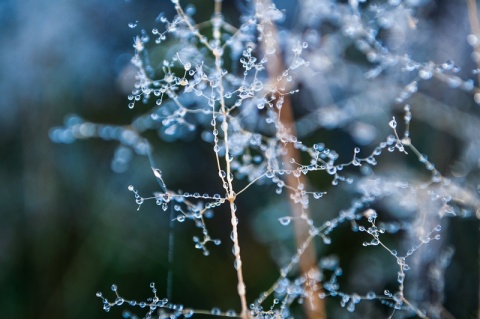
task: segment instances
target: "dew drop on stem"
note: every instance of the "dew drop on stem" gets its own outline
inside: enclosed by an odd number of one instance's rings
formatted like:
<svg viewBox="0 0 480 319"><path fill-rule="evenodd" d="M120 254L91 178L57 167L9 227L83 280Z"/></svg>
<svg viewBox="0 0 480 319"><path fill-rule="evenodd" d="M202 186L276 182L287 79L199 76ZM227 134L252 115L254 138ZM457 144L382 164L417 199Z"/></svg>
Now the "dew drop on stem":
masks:
<svg viewBox="0 0 480 319"><path fill-rule="evenodd" d="M286 217L282 217L278 219L281 224L285 226L290 224L291 220L291 217L284 216Z"/></svg>

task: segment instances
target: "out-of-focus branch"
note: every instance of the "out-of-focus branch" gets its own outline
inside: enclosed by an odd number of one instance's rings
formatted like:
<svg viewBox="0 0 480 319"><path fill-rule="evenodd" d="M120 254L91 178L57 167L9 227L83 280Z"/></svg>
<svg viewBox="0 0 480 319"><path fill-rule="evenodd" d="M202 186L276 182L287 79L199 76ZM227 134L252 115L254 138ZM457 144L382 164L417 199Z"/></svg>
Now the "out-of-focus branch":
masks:
<svg viewBox="0 0 480 319"><path fill-rule="evenodd" d="M467 0L468 14L472 33L475 37L475 44L473 45L475 54L475 61L477 65L477 68L480 68L480 46L478 42L480 37L480 25L478 17L478 11L477 7L476 0ZM479 284L479 291L478 295L479 299L478 306L478 318L480 319L480 282ZM480 85L480 72L478 75L478 85ZM478 216L478 209L477 214Z"/></svg>
<svg viewBox="0 0 480 319"><path fill-rule="evenodd" d="M317 258L314 243L312 240L309 245L304 251L300 258L299 265L300 270L305 278L305 288L307 299L304 303L304 307L307 319L326 319L325 301L319 297L319 293L324 289L318 281L319 271L316 260ZM275 24L270 21L263 21L264 33L270 35L268 46L275 46L275 53L268 56L268 63L266 63L266 67L271 83L276 83L277 88L285 86L285 79L278 81L277 77L281 76L285 69L279 46L278 35ZM305 217L309 218L309 211L306 209L290 200L290 206L291 212L294 222L294 229L296 244L300 249L309 239L309 227L306 222ZM290 95L282 95L283 103L279 111L279 123L288 134L292 136L296 136L296 131L292 105ZM297 163L301 163L301 157L299 151L295 148L293 143L286 143L285 147L287 151L282 160L287 169L293 169L288 167L292 158ZM285 178L285 183L291 189L297 189L299 184L307 185L307 181L303 174L296 178L293 174L287 174ZM271 0L257 0L257 4L260 4L263 9L267 9L271 4ZM265 50L266 42L264 37L262 44ZM280 96L276 96L277 101Z"/></svg>
<svg viewBox="0 0 480 319"><path fill-rule="evenodd" d="M477 42L480 41L480 24L478 18L478 12L477 7L476 0L467 0L467 3L469 19L470 24L471 32L476 38L477 43L473 45L474 49L474 51L476 54L475 62L476 62L478 68L480 68L480 43ZM480 83L480 72L478 75L478 83Z"/></svg>

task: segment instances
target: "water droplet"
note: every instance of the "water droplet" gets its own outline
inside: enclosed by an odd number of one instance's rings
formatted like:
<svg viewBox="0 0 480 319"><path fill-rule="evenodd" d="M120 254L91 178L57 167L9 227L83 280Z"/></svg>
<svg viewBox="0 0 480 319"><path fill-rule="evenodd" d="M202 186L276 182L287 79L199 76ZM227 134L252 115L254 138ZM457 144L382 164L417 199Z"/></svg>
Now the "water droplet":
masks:
<svg viewBox="0 0 480 319"><path fill-rule="evenodd" d="M285 226L290 224L291 220L291 217L285 216L286 217L282 217L278 219L281 224Z"/></svg>
<svg viewBox="0 0 480 319"><path fill-rule="evenodd" d="M234 317L236 316L236 312L233 310L227 310L226 312L226 316L229 317Z"/></svg>
<svg viewBox="0 0 480 319"><path fill-rule="evenodd" d="M323 195L323 193L321 192L314 192L313 195L314 198L317 199L321 198Z"/></svg>
<svg viewBox="0 0 480 319"><path fill-rule="evenodd" d="M396 128L397 124L396 119L395 121L395 117L393 117L393 119L389 122L389 126L394 129Z"/></svg>
<svg viewBox="0 0 480 319"><path fill-rule="evenodd" d="M316 150L320 152L324 150L325 149L325 145L322 143L317 143L319 144L315 144L314 143L313 148Z"/></svg>
<svg viewBox="0 0 480 319"><path fill-rule="evenodd" d="M215 307L216 308L212 308L211 313L213 315L217 315L217 316L221 314L221 310L220 309Z"/></svg>
<svg viewBox="0 0 480 319"><path fill-rule="evenodd" d="M367 299L371 300L375 298L376 296L377 295L373 292L368 292L366 296Z"/></svg>
<svg viewBox="0 0 480 319"><path fill-rule="evenodd" d="M242 263L240 262L242 261L235 260L234 263L234 268L237 270L240 268Z"/></svg>
<svg viewBox="0 0 480 319"><path fill-rule="evenodd" d="M196 10L195 6L191 4L190 4L188 5L187 5L185 9L185 13L190 16L193 16L191 15L195 14Z"/></svg>
<svg viewBox="0 0 480 319"><path fill-rule="evenodd" d="M160 179L162 179L161 173L162 174L160 170L155 168L152 168L153 172L155 176L156 177Z"/></svg>
<svg viewBox="0 0 480 319"><path fill-rule="evenodd" d="M193 316L194 312L192 309L187 309L183 310L183 315L185 318L189 318Z"/></svg>
<svg viewBox="0 0 480 319"><path fill-rule="evenodd" d="M454 61L450 60L448 60L442 64L442 68L446 70L451 70L454 66Z"/></svg>
<svg viewBox="0 0 480 319"><path fill-rule="evenodd" d="M347 311L352 312L356 311L355 310L355 304L352 302L350 302L347 307Z"/></svg>
<svg viewBox="0 0 480 319"><path fill-rule="evenodd" d="M336 172L336 167L334 166L329 165L331 166L327 166L327 173L331 175L334 175Z"/></svg>

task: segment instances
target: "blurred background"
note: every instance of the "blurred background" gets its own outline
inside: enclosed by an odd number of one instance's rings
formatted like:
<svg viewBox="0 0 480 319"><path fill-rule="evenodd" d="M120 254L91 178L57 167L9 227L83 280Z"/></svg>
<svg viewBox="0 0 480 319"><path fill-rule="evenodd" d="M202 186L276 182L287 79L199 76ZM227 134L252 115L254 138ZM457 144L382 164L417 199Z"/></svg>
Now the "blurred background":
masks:
<svg viewBox="0 0 480 319"><path fill-rule="evenodd" d="M173 273L172 301L194 308L209 309L216 306L223 310L239 308L235 290L236 282L229 238L229 218L220 208L207 223L212 234L223 241L222 246L211 248L211 256L205 257L193 247L192 237L199 231L189 223L176 223L174 229L169 228L169 216L152 202L145 203L138 212L132 193L126 188L133 184L145 197L158 189L146 156L133 155L130 164L118 172L112 171L112 159L118 143L94 139L67 144L54 144L49 137L50 129L62 125L68 114L77 114L88 121L124 125L145 111L139 103L133 111L127 108L133 77L129 61L133 53L133 38L142 29L151 30L160 12L172 15L171 1L123 0L1 0L0 5L0 115L0 318L120 318L122 309L115 308L108 314L102 310L101 300L94 295L98 291L113 300L110 285L117 284L121 295L128 299L143 300L152 296L148 283L156 282L159 295L165 296L168 269ZM457 174L468 187L478 188L478 166L463 162L479 154L468 150L480 142L480 127L464 133L457 124L469 117L474 128L480 114L470 95L432 81L421 87L414 103L426 106L419 109L419 124L412 124L412 135L418 137L416 145L447 175ZM288 214L286 201L274 196L274 188L252 188L239 203L241 243L250 300L270 285L278 277L278 256L293 250L291 233L279 228L277 218ZM428 29L425 38L416 39L415 58L420 61L432 60L440 63L450 58L461 66L461 78L471 78L478 84L471 70L477 68L471 58L471 48L465 40L469 32L466 3L453 1L417 1L420 14L426 22L417 27ZM476 218L452 219L445 229L445 239L455 250L445 283L446 307L456 318L476 318L478 311L479 271L479 222ZM216 175L210 147L197 136L175 143L160 142L152 135L146 135L154 144L154 157L170 188L215 193L222 189L208 177ZM350 134L364 122L358 121L350 125L334 125L330 122L308 130L310 141L322 141L350 157L352 148L363 143ZM346 269L373 261L359 254L361 241L348 237L341 239L341 231L332 246L318 248L320 256L337 253ZM338 73L332 83L315 82L320 88L344 85L351 73L340 66L324 72ZM282 27L289 28L298 17L294 2L279 1L277 5L287 13ZM225 1L225 15L236 23L245 1ZM198 21L208 19L211 12L211 1L196 1ZM336 212L347 199L337 193L326 207ZM382 114L386 133L391 114L401 114L401 109L393 107ZM311 93L295 102L311 105L312 100L326 104ZM312 180L312 185L326 190L328 182ZM437 105L446 117L430 116ZM169 249L174 251L173 266L167 263ZM312 110L303 109L296 114L300 120ZM358 277L346 275L346 288ZM356 315L332 311L336 318ZM168 241L171 230L175 239L174 245L169 248ZM380 317L389 312L371 312L371 318ZM342 89L333 94L333 99L342 99ZM398 33L386 33L386 37L398 40ZM457 116L460 122L445 122ZM385 169L397 169L393 164ZM465 166L471 174L466 177Z"/></svg>

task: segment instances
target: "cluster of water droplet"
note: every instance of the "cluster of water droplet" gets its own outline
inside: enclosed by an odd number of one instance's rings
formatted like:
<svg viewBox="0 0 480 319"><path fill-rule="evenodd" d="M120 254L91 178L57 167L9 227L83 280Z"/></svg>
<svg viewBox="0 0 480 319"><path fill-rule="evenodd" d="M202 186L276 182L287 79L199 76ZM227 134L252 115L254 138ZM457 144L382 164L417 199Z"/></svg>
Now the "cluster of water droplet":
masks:
<svg viewBox="0 0 480 319"><path fill-rule="evenodd" d="M131 156L131 149L140 154L149 154L149 145L140 135L147 130L159 130L163 138L170 140L191 132L200 131L202 139L211 144L218 165L218 174L215 178L225 190L225 195L174 191L167 188L161 170L151 167L162 191L145 198L132 185L127 188L133 193L139 209L148 200L152 200L164 211L172 209L175 222L193 221L201 231L201 236L193 236L194 247L209 255L208 244L220 245L220 240L211 238L204 219L212 217L215 208L229 204L232 214L236 212L235 198L253 184L273 184L278 195L287 191L293 203L305 210L311 207L312 201L322 201L328 191L311 188L300 178L315 172L322 172L334 188L341 185L358 193L347 207L318 222L304 213L301 217L285 216L277 219L282 226L290 227L292 223L306 223L308 231L307 240L298 244L296 252L279 271L279 279L250 306L250 316L257 318L287 318L291 316L289 308L294 302L303 303L312 292L304 288L307 284L321 298L332 297L340 299L340 305L352 313L361 300L377 300L397 310L407 309L421 312L406 302L403 286L410 267L406 260L425 244L440 239L441 225L434 226L432 230L417 234L411 220L402 217L392 221L383 220L372 207L379 201L387 207L393 200L396 209L414 211L423 204L415 193L427 193L433 203L439 204L438 216L455 215L458 211L450 194L450 180L443 177L428 158L416 148L410 135L410 123L414 112L408 104L404 105L403 124L393 117L383 123L394 132L370 148L354 147L351 159L340 163L340 152L328 147L321 140L307 145L279 120L287 96L299 92L293 85L303 74L297 69L312 66L305 58L310 52L319 53L301 37L291 37L280 44L261 20L265 19L271 22L281 20L284 14L273 5L265 7L257 1L255 17L241 17L242 25L237 29L225 22L221 13L214 14L207 24L212 28L212 37L202 34L193 18L195 10L192 6L183 9L177 0L172 0L177 13L172 19L160 14L158 20L163 26L152 30L150 34L143 29L133 42L135 53L131 61L136 68L135 87L128 97L130 109L138 102L154 105L128 126L102 125L86 122L77 117L67 118L64 128L55 128L50 133L51 139L57 142L70 143L77 139L96 137L121 143L115 154L113 167L123 168ZM451 60L440 63L415 61L407 55L398 54L379 38L379 28L390 29L397 18L415 24L408 4L393 0L371 6L368 14L364 14L358 0L326 6L307 0L303 2L338 29L365 58L372 68L363 75L370 81L388 69L396 67L415 76L397 93L395 102L402 105L418 91L420 82L436 78L447 83L451 87L474 93L475 102L480 103L480 94L475 90L472 79L464 80L458 76L459 69ZM369 236L369 240L362 243L367 249L382 249L388 252L398 267L396 275L397 291L369 292L362 294L342 292L338 280L343 271L336 256L319 259L319 273L310 276L296 273L301 257L313 239L319 237L324 245L332 244L332 234L343 224L350 224L352 231L360 236ZM385 151L403 156L412 153L431 175L426 181L410 181L397 176L391 178L376 174L375 169ZM117 292L116 285L111 286L117 297L111 302L98 292L107 312L112 307L126 304L148 309L147 319L155 313L161 318L191 317L195 313L205 312L184 308L157 297L155 285L151 284L153 298L143 302L125 300ZM348 123L357 119L350 112L358 106L351 102L349 107L325 106L315 120L326 128L351 127ZM400 254L381 240L383 235L401 232L415 233L416 242ZM282 44L289 49L286 67L272 80L265 71ZM171 51L158 66L154 67L147 53L149 45L161 44L171 40ZM319 38L314 31L322 19L306 17L307 29L304 37ZM207 312L215 316L238 317L233 310L223 311L215 307ZM236 193L231 184L237 179L246 179L250 184ZM302 160L285 159L289 146L300 152ZM229 52L234 63L231 70L225 70L225 52ZM473 46L478 45L476 36L470 35L467 40ZM285 180L290 177L298 180L296 184L288 186ZM237 271L242 265L240 259L236 259L233 266ZM233 215L231 222L235 227L239 220ZM239 248L234 245L232 253L237 257ZM326 67L324 59L315 66ZM264 42L264 49L256 47L259 42ZM237 242L236 234L232 232L232 241ZM151 35L155 38L155 44L149 43ZM136 21L128 27L137 28ZM135 318L129 312L125 318ZM438 269L446 268L443 262ZM401 126L404 134L398 134ZM274 299L267 305L269 297Z"/></svg>
<svg viewBox="0 0 480 319"><path fill-rule="evenodd" d="M133 154L146 155L150 148L150 144L140 134L143 130L135 125L129 126L117 125L101 124L89 122L75 115L65 117L64 126L52 128L49 133L50 139L57 143L64 143L69 144L78 140L95 138L99 138L106 141L117 141L119 144L115 151L111 164L112 170L116 172L124 172L127 168Z"/></svg>
<svg viewBox="0 0 480 319"><path fill-rule="evenodd" d="M194 310L186 308L180 304L174 304L165 298L160 299L157 294L157 290L153 282L149 285L154 296L144 301L129 300L124 298L119 294L117 285L113 284L110 289L116 294L115 300L111 301L100 292L96 292L96 296L102 299L103 305L103 309L108 313L112 307L119 306L126 304L132 307L137 307L143 309L148 309L148 311L143 318L147 319L158 318L172 319L179 318L189 318L193 316ZM129 311L123 311L123 318L136 319L138 317Z"/></svg>

